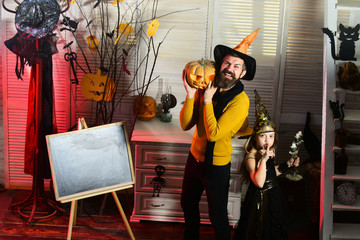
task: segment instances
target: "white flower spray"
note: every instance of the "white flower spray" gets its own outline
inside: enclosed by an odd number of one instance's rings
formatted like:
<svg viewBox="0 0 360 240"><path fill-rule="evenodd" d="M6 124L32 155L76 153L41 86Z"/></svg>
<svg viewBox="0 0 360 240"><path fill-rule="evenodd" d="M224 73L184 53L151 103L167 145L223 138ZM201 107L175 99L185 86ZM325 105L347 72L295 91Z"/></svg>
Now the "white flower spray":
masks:
<svg viewBox="0 0 360 240"><path fill-rule="evenodd" d="M303 142L302 136L303 138L303 136L301 131L300 131L295 135L294 140L291 145L289 153L294 160L298 157L297 155L299 151L299 147ZM286 177L291 180L296 181L298 181L302 179L303 178L301 175L297 174L298 170L293 166L292 168L291 166L291 173L287 174Z"/></svg>
<svg viewBox="0 0 360 240"><path fill-rule="evenodd" d="M294 160L297 155L299 151L299 147L303 142L302 138L303 136L301 131L300 131L295 135L294 140L291 145L290 147L290 151L289 152L292 157L293 159L294 157Z"/></svg>

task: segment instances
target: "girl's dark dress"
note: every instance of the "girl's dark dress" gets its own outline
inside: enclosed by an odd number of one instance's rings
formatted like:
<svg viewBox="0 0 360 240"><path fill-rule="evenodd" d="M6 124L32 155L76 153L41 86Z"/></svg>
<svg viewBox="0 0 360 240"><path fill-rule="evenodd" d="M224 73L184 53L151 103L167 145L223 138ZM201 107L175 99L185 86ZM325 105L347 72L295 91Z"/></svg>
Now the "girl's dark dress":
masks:
<svg viewBox="0 0 360 240"><path fill-rule="evenodd" d="M288 239L287 228L288 228L287 223L289 219L287 215L287 210L282 192L277 180L275 169L274 159L268 159L266 166L267 171L266 180L263 188L259 188L250 180L249 186L245 198L243 205L241 207L241 215L233 239L240 240L275 240Z"/></svg>

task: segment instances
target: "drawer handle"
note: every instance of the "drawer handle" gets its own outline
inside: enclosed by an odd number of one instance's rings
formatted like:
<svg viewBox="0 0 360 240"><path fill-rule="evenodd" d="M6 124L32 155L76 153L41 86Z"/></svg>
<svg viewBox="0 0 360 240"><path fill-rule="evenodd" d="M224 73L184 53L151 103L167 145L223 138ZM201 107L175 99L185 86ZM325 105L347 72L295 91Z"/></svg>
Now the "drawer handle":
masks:
<svg viewBox="0 0 360 240"><path fill-rule="evenodd" d="M155 157L154 155L153 160L166 160L166 157Z"/></svg>
<svg viewBox="0 0 360 240"><path fill-rule="evenodd" d="M151 204L152 207L160 207L164 206L164 204Z"/></svg>

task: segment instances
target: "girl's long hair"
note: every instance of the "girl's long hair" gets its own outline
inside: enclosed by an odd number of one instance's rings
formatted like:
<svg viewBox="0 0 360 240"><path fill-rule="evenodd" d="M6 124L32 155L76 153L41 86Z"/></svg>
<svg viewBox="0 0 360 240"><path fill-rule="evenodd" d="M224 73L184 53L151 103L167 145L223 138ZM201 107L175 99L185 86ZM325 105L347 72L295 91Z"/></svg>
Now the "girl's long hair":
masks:
<svg viewBox="0 0 360 240"><path fill-rule="evenodd" d="M249 183L250 181L250 175L248 171L247 172L246 164L247 160L246 156L249 154L252 149L256 149L257 147L256 138L256 134L252 134L247 140L244 145L244 153L243 160L240 167L240 176L241 183ZM271 124L268 125L273 128L275 132L275 137L273 146L270 148L273 150L275 150L278 143L278 133L276 132L275 125L272 121ZM257 171L258 161L261 159L257 159L256 157L256 169Z"/></svg>

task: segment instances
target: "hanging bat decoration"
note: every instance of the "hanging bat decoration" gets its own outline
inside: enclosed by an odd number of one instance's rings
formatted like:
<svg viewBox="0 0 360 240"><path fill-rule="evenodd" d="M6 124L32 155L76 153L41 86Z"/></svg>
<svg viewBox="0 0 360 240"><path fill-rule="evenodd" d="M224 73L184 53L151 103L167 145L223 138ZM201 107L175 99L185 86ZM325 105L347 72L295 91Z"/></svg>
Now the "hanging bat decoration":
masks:
<svg viewBox="0 0 360 240"><path fill-rule="evenodd" d="M67 30L72 31L70 32L75 32L77 29L79 23L75 21L70 19L69 17L65 16L60 24L62 24L68 27L69 28L64 27L66 28L61 28L60 31Z"/></svg>
<svg viewBox="0 0 360 240"><path fill-rule="evenodd" d="M113 30L112 32L108 33L106 33L106 36L110 38L112 38L114 34L115 31Z"/></svg>

